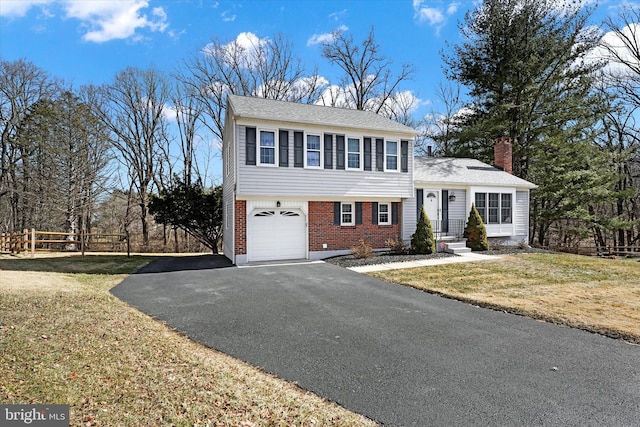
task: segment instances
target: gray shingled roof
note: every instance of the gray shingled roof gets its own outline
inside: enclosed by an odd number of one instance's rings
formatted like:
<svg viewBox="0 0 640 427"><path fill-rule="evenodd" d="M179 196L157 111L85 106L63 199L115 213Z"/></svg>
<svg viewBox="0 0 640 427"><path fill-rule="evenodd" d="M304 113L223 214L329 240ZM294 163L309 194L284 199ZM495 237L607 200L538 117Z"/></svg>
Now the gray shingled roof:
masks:
<svg viewBox="0 0 640 427"><path fill-rule="evenodd" d="M500 186L513 186L523 188L536 188L536 185L478 160L466 158L417 157L414 158L414 182L419 183L448 184L471 185Z"/></svg>
<svg viewBox="0 0 640 427"><path fill-rule="evenodd" d="M252 97L229 95L228 100L232 108L235 118L274 120L284 122L316 125L320 124L342 128L363 129L374 131L383 131L404 134L411 138L419 133L416 130L369 111L365 111L281 101Z"/></svg>

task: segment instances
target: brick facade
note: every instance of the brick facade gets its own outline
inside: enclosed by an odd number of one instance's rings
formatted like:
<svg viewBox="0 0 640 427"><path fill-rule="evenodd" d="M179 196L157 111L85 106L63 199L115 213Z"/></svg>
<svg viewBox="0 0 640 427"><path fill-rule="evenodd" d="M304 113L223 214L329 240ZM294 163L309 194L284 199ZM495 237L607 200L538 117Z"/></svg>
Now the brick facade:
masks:
<svg viewBox="0 0 640 427"><path fill-rule="evenodd" d="M247 253L247 229L246 206L246 201L242 200L235 200L235 255L243 255Z"/></svg>
<svg viewBox="0 0 640 427"><path fill-rule="evenodd" d="M308 208L309 252L328 250L349 250L362 239L374 249L389 247L385 242L389 239L399 238L401 234L401 215L399 215L399 223L391 225L378 225L372 223L372 202L362 202L362 223L354 226L342 226L334 224L334 202L319 202L309 201ZM402 206L400 202L398 209L401 214ZM322 248L324 243L328 245L327 249Z"/></svg>

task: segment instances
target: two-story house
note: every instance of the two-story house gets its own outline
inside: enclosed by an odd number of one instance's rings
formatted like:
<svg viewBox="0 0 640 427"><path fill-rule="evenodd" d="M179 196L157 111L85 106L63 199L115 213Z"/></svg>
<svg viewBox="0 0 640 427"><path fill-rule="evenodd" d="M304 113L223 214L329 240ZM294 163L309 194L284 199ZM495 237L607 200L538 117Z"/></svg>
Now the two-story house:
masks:
<svg viewBox="0 0 640 427"><path fill-rule="evenodd" d="M415 230L415 221L403 221L404 217L415 216L415 203L405 203L409 199L415 199L413 179L413 157L415 130L371 112L228 95L223 139L223 164L224 254L238 265L254 261L297 259L320 259L349 252L362 239L375 249L388 247L387 240L400 238L407 240Z"/></svg>

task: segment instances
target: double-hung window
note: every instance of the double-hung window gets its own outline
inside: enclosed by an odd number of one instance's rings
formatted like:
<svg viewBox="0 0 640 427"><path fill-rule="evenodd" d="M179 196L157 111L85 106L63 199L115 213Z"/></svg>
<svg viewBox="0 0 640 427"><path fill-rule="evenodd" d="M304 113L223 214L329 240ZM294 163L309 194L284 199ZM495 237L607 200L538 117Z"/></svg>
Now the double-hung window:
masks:
<svg viewBox="0 0 640 427"><path fill-rule="evenodd" d="M341 225L346 226L355 225L355 220L354 203L341 203Z"/></svg>
<svg viewBox="0 0 640 427"><path fill-rule="evenodd" d="M276 151L275 132L273 131L261 130L259 134L259 165L276 165Z"/></svg>
<svg viewBox="0 0 640 427"><path fill-rule="evenodd" d="M361 169L361 143L360 139L356 138L347 138L347 169Z"/></svg>
<svg viewBox="0 0 640 427"><path fill-rule="evenodd" d="M508 223L512 223L512 194L506 193L501 195L501 223L505 224Z"/></svg>
<svg viewBox="0 0 640 427"><path fill-rule="evenodd" d="M306 157L305 159L307 167L321 167L321 140L320 135L314 135L308 134L306 141Z"/></svg>
<svg viewBox="0 0 640 427"><path fill-rule="evenodd" d="M499 223L499 193L488 193L488 224L494 224Z"/></svg>
<svg viewBox="0 0 640 427"><path fill-rule="evenodd" d="M390 171L390 170L397 171L398 169L398 141L386 141L386 151L385 170Z"/></svg>
<svg viewBox="0 0 640 427"><path fill-rule="evenodd" d="M390 225L391 223L390 207L390 203L379 203L378 206L378 224L381 225Z"/></svg>
<svg viewBox="0 0 640 427"><path fill-rule="evenodd" d="M475 196L475 206L482 219L483 223L487 224L486 209L487 205L486 204L486 193L476 193Z"/></svg>

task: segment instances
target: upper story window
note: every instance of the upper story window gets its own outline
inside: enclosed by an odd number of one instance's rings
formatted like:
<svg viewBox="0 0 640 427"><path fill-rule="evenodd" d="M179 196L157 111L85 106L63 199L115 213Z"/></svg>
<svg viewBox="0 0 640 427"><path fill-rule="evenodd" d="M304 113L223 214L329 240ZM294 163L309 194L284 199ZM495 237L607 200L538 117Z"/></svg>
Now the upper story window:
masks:
<svg viewBox="0 0 640 427"><path fill-rule="evenodd" d="M341 213L340 211L341 225L344 226L350 226L355 224L354 211L354 203L341 203Z"/></svg>
<svg viewBox="0 0 640 427"><path fill-rule="evenodd" d="M276 165L276 151L275 132L266 130L260 130L259 135L259 165Z"/></svg>
<svg viewBox="0 0 640 427"><path fill-rule="evenodd" d="M321 139L320 135L314 135L308 134L306 142L306 154L305 161L307 167L321 167Z"/></svg>
<svg viewBox="0 0 640 427"><path fill-rule="evenodd" d="M390 171L398 171L398 141L386 141L385 148L385 170Z"/></svg>
<svg viewBox="0 0 640 427"><path fill-rule="evenodd" d="M347 143L347 169L362 169L362 153L361 140L357 138L348 138Z"/></svg>
<svg viewBox="0 0 640 427"><path fill-rule="evenodd" d="M391 217L390 213L391 211L390 207L390 203L379 203L378 206L378 224L383 225L390 225L391 223Z"/></svg>
<svg viewBox="0 0 640 427"><path fill-rule="evenodd" d="M485 224L512 224L512 194L508 193L475 193L475 205L482 219Z"/></svg>

